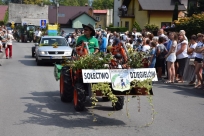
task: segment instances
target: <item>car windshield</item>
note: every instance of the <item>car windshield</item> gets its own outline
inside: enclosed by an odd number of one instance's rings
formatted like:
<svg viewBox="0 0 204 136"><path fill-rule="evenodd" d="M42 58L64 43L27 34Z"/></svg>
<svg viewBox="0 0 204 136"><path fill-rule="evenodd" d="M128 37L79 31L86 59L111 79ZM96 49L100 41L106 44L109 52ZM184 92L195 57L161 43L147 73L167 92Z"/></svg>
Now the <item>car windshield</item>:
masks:
<svg viewBox="0 0 204 136"><path fill-rule="evenodd" d="M28 25L27 27L27 31L35 31L35 26L32 25Z"/></svg>
<svg viewBox="0 0 204 136"><path fill-rule="evenodd" d="M43 38L40 43L40 46L55 46L53 45L62 46L67 46L67 44L64 38Z"/></svg>

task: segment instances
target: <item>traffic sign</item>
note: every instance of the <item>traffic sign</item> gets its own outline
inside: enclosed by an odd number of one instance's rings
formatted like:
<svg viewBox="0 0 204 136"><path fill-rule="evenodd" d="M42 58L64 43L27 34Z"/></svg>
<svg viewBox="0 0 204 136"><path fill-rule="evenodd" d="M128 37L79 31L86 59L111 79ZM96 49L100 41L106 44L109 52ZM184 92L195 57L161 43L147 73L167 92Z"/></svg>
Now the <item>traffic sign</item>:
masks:
<svg viewBox="0 0 204 136"><path fill-rule="evenodd" d="M40 22L40 26L41 28L45 28L46 26L46 20L41 20Z"/></svg>

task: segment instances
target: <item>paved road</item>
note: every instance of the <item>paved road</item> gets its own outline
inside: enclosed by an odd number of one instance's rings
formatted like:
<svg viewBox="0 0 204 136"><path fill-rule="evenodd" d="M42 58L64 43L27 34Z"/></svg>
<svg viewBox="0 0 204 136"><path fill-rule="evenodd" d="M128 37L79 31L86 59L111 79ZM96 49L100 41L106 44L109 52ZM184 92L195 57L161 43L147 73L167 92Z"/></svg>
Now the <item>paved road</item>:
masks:
<svg viewBox="0 0 204 136"><path fill-rule="evenodd" d="M35 60L31 56L31 43L14 43L13 47L14 49L13 58L8 60L4 59L2 61L3 66L0 67L0 136L67 136L72 135L77 136L81 135L86 136L165 136L204 136L204 91L200 90L196 90L191 87L180 85L165 85L161 83L156 83L154 86L154 94L153 98L156 112L158 112L155 118L155 122L150 127L140 127L151 121L151 109L148 104L146 97L141 97L141 105L140 112L138 112L138 99L131 99L128 105L130 115L129 119L126 115L126 110L116 111L110 118L108 115L112 110L110 102L99 102L99 105L93 110L98 121L94 123L89 102L87 105L87 109L83 112L75 112L72 103L61 103L59 96L59 82L56 82L53 75L53 65L40 66L36 66Z"/></svg>

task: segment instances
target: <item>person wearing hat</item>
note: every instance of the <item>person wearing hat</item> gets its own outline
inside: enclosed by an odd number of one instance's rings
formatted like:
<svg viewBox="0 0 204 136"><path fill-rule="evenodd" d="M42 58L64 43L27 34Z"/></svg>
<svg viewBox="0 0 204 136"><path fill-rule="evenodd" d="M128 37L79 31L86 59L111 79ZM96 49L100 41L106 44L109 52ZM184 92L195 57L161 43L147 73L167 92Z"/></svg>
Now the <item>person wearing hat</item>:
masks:
<svg viewBox="0 0 204 136"><path fill-rule="evenodd" d="M79 45L83 42L88 42L88 44L89 50L91 54L95 54L99 51L99 47L98 40L93 36L95 36L95 32L94 27L90 24L87 25L83 24L82 24L84 31L84 35L78 37L77 42L76 46L77 45Z"/></svg>

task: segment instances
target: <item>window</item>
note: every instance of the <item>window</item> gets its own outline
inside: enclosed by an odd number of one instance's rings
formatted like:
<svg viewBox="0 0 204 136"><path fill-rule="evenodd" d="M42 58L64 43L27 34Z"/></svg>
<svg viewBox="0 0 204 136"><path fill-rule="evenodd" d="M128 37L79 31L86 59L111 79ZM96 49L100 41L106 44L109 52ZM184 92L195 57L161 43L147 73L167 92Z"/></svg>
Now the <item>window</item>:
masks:
<svg viewBox="0 0 204 136"><path fill-rule="evenodd" d="M121 28L122 26L122 20L121 22Z"/></svg>
<svg viewBox="0 0 204 136"><path fill-rule="evenodd" d="M117 26L119 27L119 21Z"/></svg>
<svg viewBox="0 0 204 136"><path fill-rule="evenodd" d="M99 28L101 28L101 25L99 25Z"/></svg>
<svg viewBox="0 0 204 136"><path fill-rule="evenodd" d="M100 17L98 16L96 16L95 19L99 21L100 21Z"/></svg>
<svg viewBox="0 0 204 136"><path fill-rule="evenodd" d="M127 21L125 21L125 26L129 31L129 22Z"/></svg>
<svg viewBox="0 0 204 136"><path fill-rule="evenodd" d="M65 17L65 14L59 13L58 12L58 17Z"/></svg>
<svg viewBox="0 0 204 136"><path fill-rule="evenodd" d="M171 26L171 22L161 22L161 28L165 29L166 28L170 28Z"/></svg>

